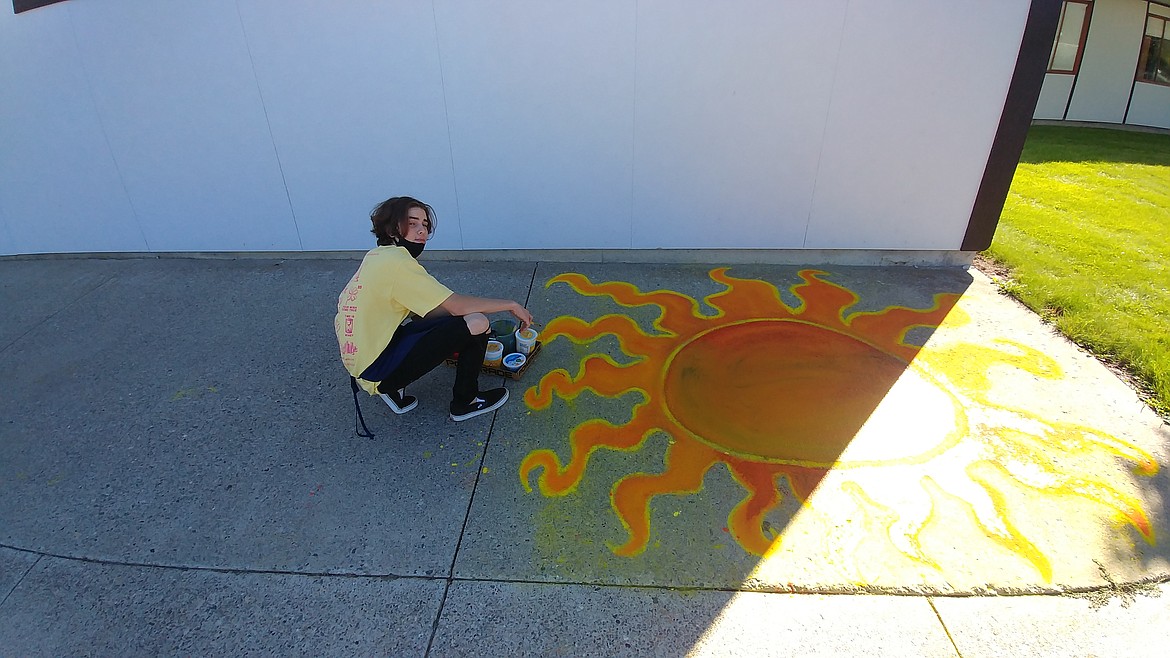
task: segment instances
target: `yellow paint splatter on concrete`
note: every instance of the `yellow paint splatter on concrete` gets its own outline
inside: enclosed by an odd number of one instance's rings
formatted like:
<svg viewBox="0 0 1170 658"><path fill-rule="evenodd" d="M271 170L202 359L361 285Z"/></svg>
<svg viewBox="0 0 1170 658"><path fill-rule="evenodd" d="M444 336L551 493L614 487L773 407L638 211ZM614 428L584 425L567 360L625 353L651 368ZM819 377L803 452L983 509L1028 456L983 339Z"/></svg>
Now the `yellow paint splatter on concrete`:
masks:
<svg viewBox="0 0 1170 658"><path fill-rule="evenodd" d="M186 398L197 399L201 397L206 393L218 393L218 387L212 386L204 387L190 387L180 389L173 394L170 401L175 401Z"/></svg>

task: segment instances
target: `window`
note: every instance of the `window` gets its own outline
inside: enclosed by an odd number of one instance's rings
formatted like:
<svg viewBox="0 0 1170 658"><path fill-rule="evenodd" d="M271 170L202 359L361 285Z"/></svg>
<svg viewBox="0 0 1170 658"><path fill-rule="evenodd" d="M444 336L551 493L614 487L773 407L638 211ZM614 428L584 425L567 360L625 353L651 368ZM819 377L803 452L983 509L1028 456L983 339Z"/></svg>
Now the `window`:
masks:
<svg viewBox="0 0 1170 658"><path fill-rule="evenodd" d="M1048 73L1076 73L1079 66L1090 14L1091 0L1065 0L1062 7L1059 24L1048 66Z"/></svg>
<svg viewBox="0 0 1170 658"><path fill-rule="evenodd" d="M1137 80L1170 86L1170 31L1168 27L1169 19L1151 14L1147 18L1145 34L1142 43L1137 72Z"/></svg>

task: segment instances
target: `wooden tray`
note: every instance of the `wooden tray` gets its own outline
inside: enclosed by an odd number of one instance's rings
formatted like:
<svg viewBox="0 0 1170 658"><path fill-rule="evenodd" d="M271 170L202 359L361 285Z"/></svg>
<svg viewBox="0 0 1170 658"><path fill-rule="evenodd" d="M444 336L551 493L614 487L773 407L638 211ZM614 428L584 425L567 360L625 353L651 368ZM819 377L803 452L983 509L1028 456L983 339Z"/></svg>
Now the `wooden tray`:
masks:
<svg viewBox="0 0 1170 658"><path fill-rule="evenodd" d="M542 348L542 342L537 339L530 354L528 354L524 365L517 371L510 371L505 368L485 365L481 368L482 372L494 375L501 376L515 380L519 380L532 364ZM448 357L445 361L446 365L454 367L457 363L456 359Z"/></svg>

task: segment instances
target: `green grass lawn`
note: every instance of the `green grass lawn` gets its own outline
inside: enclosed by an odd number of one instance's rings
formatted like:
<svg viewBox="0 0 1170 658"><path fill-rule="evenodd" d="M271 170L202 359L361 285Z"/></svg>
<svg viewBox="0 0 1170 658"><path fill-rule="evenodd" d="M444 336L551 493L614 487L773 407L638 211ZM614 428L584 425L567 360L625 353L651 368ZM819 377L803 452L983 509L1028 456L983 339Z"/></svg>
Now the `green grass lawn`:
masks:
<svg viewBox="0 0 1170 658"><path fill-rule="evenodd" d="M1071 339L1109 361L1124 367L1152 396L1151 405L1164 414L1170 414L1170 135L1087 128L1036 126L1031 129L992 246L984 255L1011 270L1004 289L1054 324Z"/></svg>

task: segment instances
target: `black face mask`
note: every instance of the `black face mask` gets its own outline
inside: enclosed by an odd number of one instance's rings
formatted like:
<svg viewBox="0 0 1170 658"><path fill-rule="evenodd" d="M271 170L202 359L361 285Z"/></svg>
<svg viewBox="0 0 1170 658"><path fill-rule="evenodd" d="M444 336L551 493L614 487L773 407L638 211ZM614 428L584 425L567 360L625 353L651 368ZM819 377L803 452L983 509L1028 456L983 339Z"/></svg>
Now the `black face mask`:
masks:
<svg viewBox="0 0 1170 658"><path fill-rule="evenodd" d="M398 245L407 249L407 250L413 258L417 259L423 251L425 247L425 243L420 243L409 241L405 239L398 239Z"/></svg>

